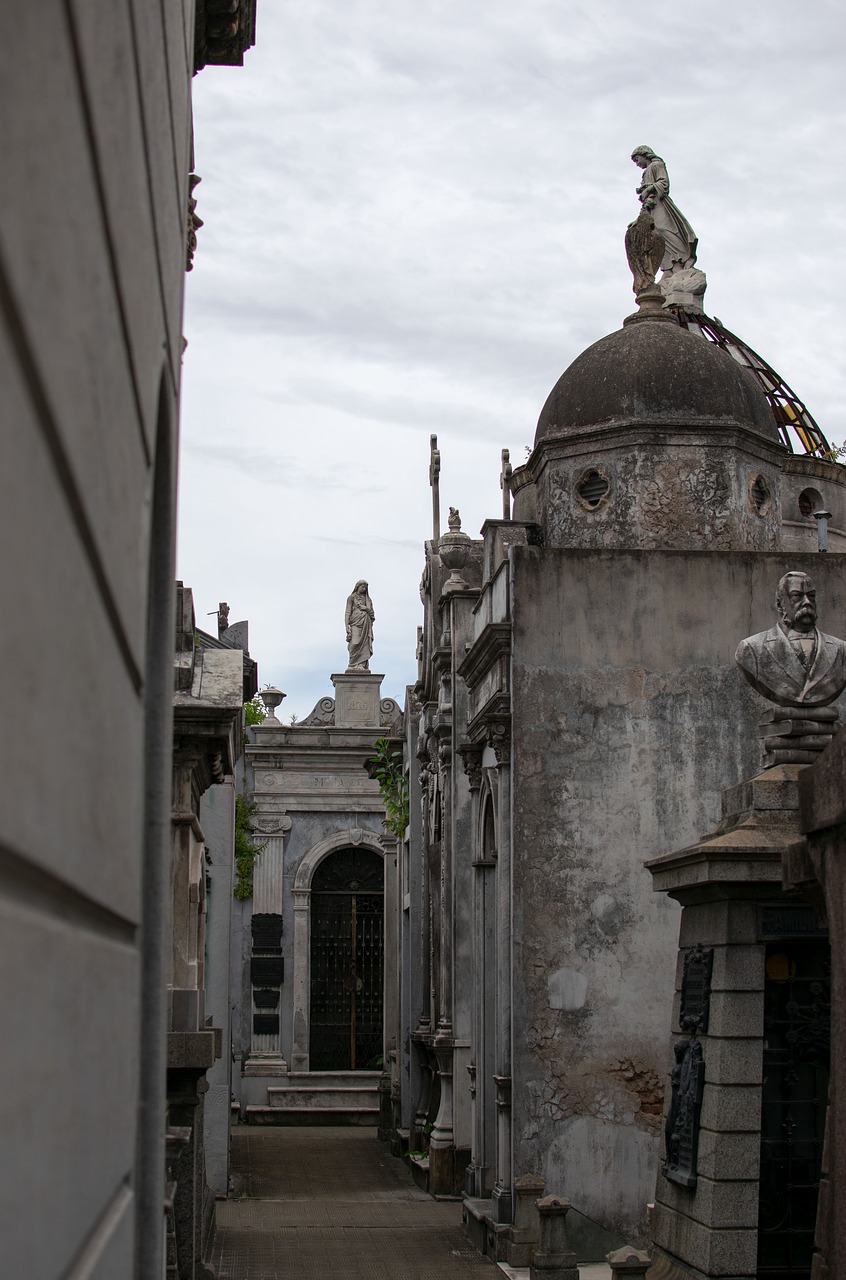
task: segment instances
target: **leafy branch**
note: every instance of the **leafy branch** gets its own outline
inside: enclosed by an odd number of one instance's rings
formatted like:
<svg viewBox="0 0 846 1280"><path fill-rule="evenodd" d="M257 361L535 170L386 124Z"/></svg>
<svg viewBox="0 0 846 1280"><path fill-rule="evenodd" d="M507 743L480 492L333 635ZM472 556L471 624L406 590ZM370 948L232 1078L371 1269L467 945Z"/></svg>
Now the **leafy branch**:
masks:
<svg viewBox="0 0 846 1280"><path fill-rule="evenodd" d="M266 715L266 711L259 695L257 693L252 699L244 704L245 718L245 723L247 727L254 726L262 723Z"/></svg>
<svg viewBox="0 0 846 1280"><path fill-rule="evenodd" d="M256 810L256 803L248 800L242 794L237 794L235 804L235 829L234 854L236 877L234 892L235 899L248 900L253 894L254 862L265 846L265 842L259 842L254 839L255 828L252 821L252 817Z"/></svg>
<svg viewBox="0 0 846 1280"><path fill-rule="evenodd" d="M379 785L381 799L386 811L386 825L393 834L402 839L409 822L409 798L408 781L403 765L403 756L390 739L383 737L378 739L374 745L374 754L367 762L368 773Z"/></svg>

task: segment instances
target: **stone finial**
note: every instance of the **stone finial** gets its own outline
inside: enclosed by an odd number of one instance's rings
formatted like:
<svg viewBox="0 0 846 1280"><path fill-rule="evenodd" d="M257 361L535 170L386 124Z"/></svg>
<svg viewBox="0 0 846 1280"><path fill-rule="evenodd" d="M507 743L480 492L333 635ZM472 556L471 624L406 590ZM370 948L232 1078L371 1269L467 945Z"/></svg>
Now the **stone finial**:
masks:
<svg viewBox="0 0 846 1280"><path fill-rule="evenodd" d="M287 695L272 685L268 685L267 687L260 691L260 697L266 709L267 714L264 723L266 725L270 723L280 723L276 715L276 710Z"/></svg>
<svg viewBox="0 0 846 1280"><path fill-rule="evenodd" d="M459 510L451 506L448 520L449 532L441 535L438 540L437 549L438 555L445 567L450 570L450 576L443 588L444 593L467 589L467 584L461 573L469 558L471 550L471 539L462 531Z"/></svg>
<svg viewBox="0 0 846 1280"><path fill-rule="evenodd" d="M430 442L429 484L432 490L433 518L433 541L437 544L440 531L439 479L441 460L440 453L437 447L437 434L431 434Z"/></svg>
<svg viewBox="0 0 846 1280"><path fill-rule="evenodd" d="M577 1257L570 1249L566 1229L566 1216L572 1206L569 1200L551 1195L538 1200L536 1205L539 1216L539 1239L537 1248L533 1251L530 1267L530 1280L579 1280Z"/></svg>
<svg viewBox="0 0 846 1280"><path fill-rule="evenodd" d="M630 1246L624 1246L620 1249L610 1252L607 1256L607 1260L611 1269L613 1277L630 1278L644 1277L651 1264L651 1258L645 1251L637 1250Z"/></svg>
<svg viewBox="0 0 846 1280"><path fill-rule="evenodd" d="M512 517L511 503L512 499L511 484L513 469L510 460L510 450L503 448L501 454L501 462L500 485L502 491L503 519L509 521Z"/></svg>
<svg viewBox="0 0 846 1280"><path fill-rule="evenodd" d="M830 706L846 688L846 642L817 630L816 590L810 577L802 571L790 571L780 579L776 594L777 625L741 641L735 654L735 660L745 679L762 696L779 709L765 714L759 724L764 748L764 766L812 763L830 741L838 723L838 712Z"/></svg>

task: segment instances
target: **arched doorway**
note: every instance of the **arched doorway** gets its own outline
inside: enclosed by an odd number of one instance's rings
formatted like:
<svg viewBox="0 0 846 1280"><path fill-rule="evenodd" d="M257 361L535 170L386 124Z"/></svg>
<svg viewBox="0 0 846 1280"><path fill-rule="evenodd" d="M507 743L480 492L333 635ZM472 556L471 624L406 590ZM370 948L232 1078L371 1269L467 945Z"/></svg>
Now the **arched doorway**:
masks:
<svg viewBox="0 0 846 1280"><path fill-rule="evenodd" d="M367 848L344 848L326 856L317 868L311 883L310 1008L309 1063L311 1071L374 1070L380 1065L383 1049L383 910L384 906L383 859Z"/></svg>

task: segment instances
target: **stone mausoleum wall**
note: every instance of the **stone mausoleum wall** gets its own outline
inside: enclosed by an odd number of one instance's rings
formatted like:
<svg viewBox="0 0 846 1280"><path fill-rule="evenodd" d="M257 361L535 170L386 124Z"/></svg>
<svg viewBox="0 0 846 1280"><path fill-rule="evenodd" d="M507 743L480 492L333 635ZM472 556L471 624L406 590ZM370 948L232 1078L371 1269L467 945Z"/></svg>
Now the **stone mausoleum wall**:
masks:
<svg viewBox="0 0 846 1280"><path fill-rule="evenodd" d="M721 789L757 773L761 763L756 724L763 706L732 662L738 640L773 624L775 584L787 569L806 569L817 583L821 628L842 635L846 624L846 594L838 557L781 552L556 551L517 546L512 549L512 704L524 712L513 717L513 1175L540 1174L550 1188L572 1200L574 1232L581 1214L628 1240L643 1239L646 1203L653 1199L666 1082L678 923L678 906L654 891L645 860L692 842L718 824Z"/></svg>

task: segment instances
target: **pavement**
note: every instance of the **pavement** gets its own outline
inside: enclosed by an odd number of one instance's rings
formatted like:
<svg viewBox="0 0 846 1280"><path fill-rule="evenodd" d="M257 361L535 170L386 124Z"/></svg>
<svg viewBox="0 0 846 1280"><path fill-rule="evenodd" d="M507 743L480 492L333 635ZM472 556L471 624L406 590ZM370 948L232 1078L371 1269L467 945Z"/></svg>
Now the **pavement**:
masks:
<svg viewBox="0 0 846 1280"><path fill-rule="evenodd" d="M514 1280L523 1280L529 1272L499 1268L468 1244L461 1225L461 1203L435 1201L415 1185L405 1164L391 1156L386 1145L376 1139L375 1129L358 1127L238 1127L232 1129L231 1168L235 1196L216 1205L216 1237L212 1260L220 1280L402 1280L503 1280L503 1271ZM582 1280L600 1280L611 1273L608 1268L581 1268Z"/></svg>

